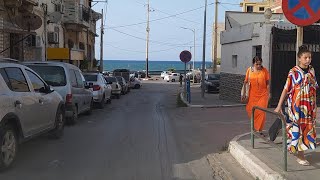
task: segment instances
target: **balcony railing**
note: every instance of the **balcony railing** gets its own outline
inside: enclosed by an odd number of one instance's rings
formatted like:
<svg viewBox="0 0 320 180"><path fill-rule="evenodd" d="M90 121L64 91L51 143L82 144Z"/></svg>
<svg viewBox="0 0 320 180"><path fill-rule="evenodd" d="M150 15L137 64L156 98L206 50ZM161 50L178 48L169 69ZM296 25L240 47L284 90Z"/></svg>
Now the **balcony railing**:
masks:
<svg viewBox="0 0 320 180"><path fill-rule="evenodd" d="M65 4L65 11L63 20L65 24L73 24L81 26L79 27L83 27L87 28L89 27L90 13L90 8L86 7L85 6L76 4L75 1L66 1Z"/></svg>

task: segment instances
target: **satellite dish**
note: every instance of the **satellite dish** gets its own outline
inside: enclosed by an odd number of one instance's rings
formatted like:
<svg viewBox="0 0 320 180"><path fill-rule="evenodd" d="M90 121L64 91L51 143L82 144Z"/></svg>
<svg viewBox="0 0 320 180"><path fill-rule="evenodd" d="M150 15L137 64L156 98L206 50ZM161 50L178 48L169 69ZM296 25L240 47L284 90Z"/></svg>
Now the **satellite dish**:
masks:
<svg viewBox="0 0 320 180"><path fill-rule="evenodd" d="M62 17L62 14L59 12L52 12L54 13L50 13L48 16L49 22L52 23L56 23L60 21Z"/></svg>
<svg viewBox="0 0 320 180"><path fill-rule="evenodd" d="M42 20L41 17L33 13L27 12L23 13L20 13L14 18L17 25L22 29L30 31L31 30L35 30L40 28L42 24Z"/></svg>

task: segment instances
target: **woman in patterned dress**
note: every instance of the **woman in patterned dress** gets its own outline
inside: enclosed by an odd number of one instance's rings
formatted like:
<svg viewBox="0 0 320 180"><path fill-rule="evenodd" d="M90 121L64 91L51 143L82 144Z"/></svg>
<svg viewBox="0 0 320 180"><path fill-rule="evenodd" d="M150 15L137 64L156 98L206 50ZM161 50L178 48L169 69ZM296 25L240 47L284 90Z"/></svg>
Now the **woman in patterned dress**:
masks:
<svg viewBox="0 0 320 180"><path fill-rule="evenodd" d="M288 112L289 118L287 121L287 132L288 140L287 145L288 151L292 153L296 153L297 157L297 162L302 165L310 165L306 159L304 155L304 151L310 149L312 150L316 148L316 132L315 128L316 120L316 89L318 85L316 80L314 68L310 65L311 61L311 53L305 45L300 46L297 54L299 62L299 65L292 68L289 72L286 83L283 90L277 107L274 112L281 112L281 107L286 96L288 96Z"/></svg>

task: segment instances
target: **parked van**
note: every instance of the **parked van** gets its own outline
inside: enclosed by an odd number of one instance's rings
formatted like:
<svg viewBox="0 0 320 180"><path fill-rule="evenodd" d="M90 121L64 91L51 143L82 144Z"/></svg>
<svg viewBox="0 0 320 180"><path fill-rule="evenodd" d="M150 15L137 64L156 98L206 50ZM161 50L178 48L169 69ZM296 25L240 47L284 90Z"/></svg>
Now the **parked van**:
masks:
<svg viewBox="0 0 320 180"><path fill-rule="evenodd" d="M71 64L59 62L51 62L48 61L44 62L29 62L23 63L32 69L36 72L45 80L47 84L52 86L54 90L55 90L61 95L64 100L65 104L65 115L68 122L72 124L76 123L79 114L84 113L91 113L93 105L93 95L92 91L89 86L85 86L85 80L79 68Z"/></svg>

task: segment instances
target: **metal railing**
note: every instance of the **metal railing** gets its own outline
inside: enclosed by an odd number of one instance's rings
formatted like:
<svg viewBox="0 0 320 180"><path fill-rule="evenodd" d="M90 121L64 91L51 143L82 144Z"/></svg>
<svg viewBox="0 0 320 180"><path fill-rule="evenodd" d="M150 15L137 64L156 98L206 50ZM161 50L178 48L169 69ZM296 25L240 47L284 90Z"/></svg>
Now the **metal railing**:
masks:
<svg viewBox="0 0 320 180"><path fill-rule="evenodd" d="M269 143L271 145L275 147L280 149L282 148L283 154L283 168L286 172L287 170L287 143L286 124L286 120L284 115L280 113L275 112L267 109L256 106L255 105L252 109L251 124L251 142L253 150L254 148L254 136L257 136ZM283 137L282 147L278 145L273 142L262 135L260 135L260 133L255 131L254 128L254 116L255 110L258 110L275 115L282 120L282 139Z"/></svg>

